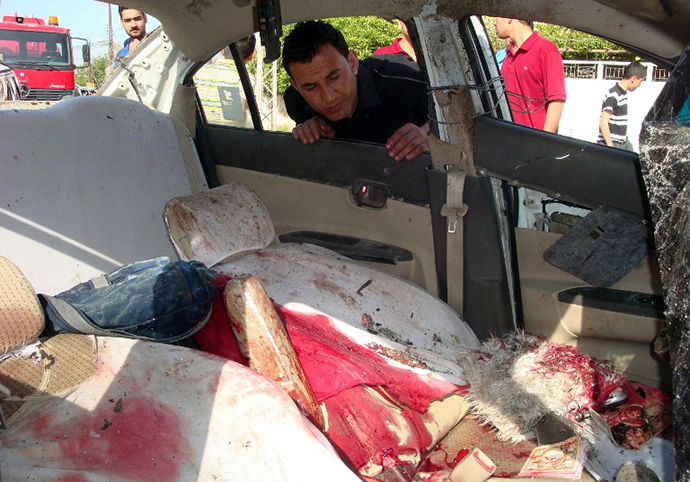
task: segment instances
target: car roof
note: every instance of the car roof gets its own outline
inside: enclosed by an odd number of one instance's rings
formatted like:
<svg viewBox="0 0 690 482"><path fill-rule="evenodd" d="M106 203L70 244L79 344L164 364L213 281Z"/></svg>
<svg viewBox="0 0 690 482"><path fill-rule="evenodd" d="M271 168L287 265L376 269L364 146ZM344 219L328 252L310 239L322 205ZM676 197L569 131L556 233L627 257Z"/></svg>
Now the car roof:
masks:
<svg viewBox="0 0 690 482"><path fill-rule="evenodd" d="M690 41L690 0L552 0L382 0L375 2L366 0L280 0L282 19L284 24L310 19L366 15L393 16L407 18L424 13L435 13L458 19L474 14L527 19L562 25L609 39L653 58L674 62ZM256 0L140 0L136 6L130 3L131 8L139 8L160 20L167 34L192 61L205 60L229 43L258 30L253 15Z"/></svg>

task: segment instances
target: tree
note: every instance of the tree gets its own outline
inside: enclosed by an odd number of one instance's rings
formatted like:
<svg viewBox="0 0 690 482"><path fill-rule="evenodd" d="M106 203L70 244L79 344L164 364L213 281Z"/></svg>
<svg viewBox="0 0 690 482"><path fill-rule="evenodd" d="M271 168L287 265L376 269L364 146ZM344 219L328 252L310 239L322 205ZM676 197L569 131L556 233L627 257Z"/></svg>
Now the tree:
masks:
<svg viewBox="0 0 690 482"><path fill-rule="evenodd" d="M542 36L554 42L561 52L564 59L591 60L612 59L619 60L636 60L635 55L612 43L601 38L561 26L537 22L534 26ZM370 56L377 48L390 44L396 37L400 36L400 32L395 21L389 21L376 17L354 17L327 19L325 21L331 24L342 32L349 45L357 54L360 59ZM498 38L495 33L495 20L491 17L483 17L488 34L493 47L497 51L505 47L504 41ZM283 94L289 83L287 74L282 66L282 58L278 58L278 94ZM288 35L294 28L294 23L283 27L284 37ZM253 61L248 65L250 72L254 73L257 64ZM270 86L270 73L266 83Z"/></svg>
<svg viewBox="0 0 690 482"><path fill-rule="evenodd" d="M575 60L636 60L635 55L616 45L602 38L557 25L538 22L535 22L535 28L541 36L551 40L558 48L564 59ZM489 38L495 51L505 48L504 40L497 38L495 30L495 19L491 17L483 17Z"/></svg>
<svg viewBox="0 0 690 482"><path fill-rule="evenodd" d="M95 88L97 89L101 86L106 76L106 72L109 62L107 55L104 55L95 57L91 58ZM86 86L88 81L88 66L85 64L79 67L75 74L75 84L82 86Z"/></svg>

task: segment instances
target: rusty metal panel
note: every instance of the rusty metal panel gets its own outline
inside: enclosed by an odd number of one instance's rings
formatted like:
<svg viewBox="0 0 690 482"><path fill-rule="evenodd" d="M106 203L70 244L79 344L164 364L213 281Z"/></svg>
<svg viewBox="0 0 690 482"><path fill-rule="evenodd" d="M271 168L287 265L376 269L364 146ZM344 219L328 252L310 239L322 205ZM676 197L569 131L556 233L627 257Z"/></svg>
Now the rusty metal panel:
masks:
<svg viewBox="0 0 690 482"><path fill-rule="evenodd" d="M320 406L295 352L286 330L269 297L259 281L253 276L236 277L226 284L224 294L225 304L233 331L237 339L240 350L248 362L249 367L279 384L293 399L304 414L320 429L324 430L324 421Z"/></svg>

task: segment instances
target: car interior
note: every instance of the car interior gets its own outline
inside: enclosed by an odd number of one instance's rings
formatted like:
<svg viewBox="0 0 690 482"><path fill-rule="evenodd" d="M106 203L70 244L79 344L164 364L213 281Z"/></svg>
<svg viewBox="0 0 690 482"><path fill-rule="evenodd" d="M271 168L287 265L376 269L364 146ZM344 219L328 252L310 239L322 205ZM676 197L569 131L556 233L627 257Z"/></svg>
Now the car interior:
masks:
<svg viewBox="0 0 690 482"><path fill-rule="evenodd" d="M115 69L97 96L73 99L44 111L0 111L2 135L17 141L3 148L3 179L0 183L2 255L16 262L38 292L54 294L123 264L162 255L203 262L229 278L255 276L284 322L298 356L304 354L306 334L324 318L361 346L374 347L388 365L424 377L425 389L446 382L444 399L422 414L405 409L414 404L399 393L362 385L324 402L332 429L327 435L340 451L350 437L362 444L340 457L363 480L434 480L431 460L443 446L454 456L482 429L457 423L469 410L456 395L466 381L455 355L482 342L521 331L578 348L580 353L611 362L627 379L671 392L672 367L653 350L665 322L664 292L651 229L651 212L637 154L516 125L512 121L481 15L524 16L600 35L670 70L690 42L690 2L676 2L670 15L668 2L646 1L632 6L617 0L502 2L438 1L432 7L424 2L366 2L258 1L258 10L241 0L221 3L144 0L147 13L159 19L164 27L152 33L122 67ZM276 50L281 25L302 20L357 15L393 15L406 20L428 86L432 129L429 153L409 162L394 163L382 145L328 138L311 145L297 143L289 133L265 130L258 107L261 95L232 42L257 30L268 54ZM213 56L230 44L252 124L242 127L209 122L193 78ZM578 228L563 234L518 226L521 187L537 190L552 198L593 210ZM346 426L361 406L362 427L380 417L407 434L425 427L431 435L410 458L414 464L387 464L372 433ZM27 133L38 129L44 140L67 138L77 146L66 155L48 141L38 146ZM563 270L563 253L582 256L580 265ZM528 455L533 446L490 439L493 447L521 447ZM505 477L515 477L518 471L496 451ZM310 367L304 369L318 396L323 386ZM286 354L280 346L265 356L279 364ZM590 257L598 260L595 276L583 268ZM417 365L395 359L402 352ZM43 197L28 195L27 185Z"/></svg>

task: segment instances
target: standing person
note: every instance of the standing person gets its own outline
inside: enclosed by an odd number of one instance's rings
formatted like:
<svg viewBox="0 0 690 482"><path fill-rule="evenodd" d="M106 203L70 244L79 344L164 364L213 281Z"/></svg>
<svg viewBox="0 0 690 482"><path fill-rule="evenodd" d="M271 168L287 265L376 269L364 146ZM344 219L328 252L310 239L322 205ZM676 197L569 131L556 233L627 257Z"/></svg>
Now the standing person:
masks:
<svg viewBox="0 0 690 482"><path fill-rule="evenodd" d="M127 40L125 40L123 48L117 52L113 66L117 66L121 60L131 53L146 36L146 26L147 18L144 12L126 7L120 6L118 9L121 20L121 24L128 36Z"/></svg>
<svg viewBox="0 0 690 482"><path fill-rule="evenodd" d="M372 55L379 55L402 54L406 55L416 62L417 60L416 56L406 24L402 20L398 19L398 26L402 33L402 37L398 37L389 45L381 47L374 51Z"/></svg>
<svg viewBox="0 0 690 482"><path fill-rule="evenodd" d="M599 125L599 133L597 143L600 144L632 151L632 145L627 137L628 113L627 93L636 90L646 78L647 69L638 62L632 62L625 67L622 80L616 84L605 94L602 106L602 112Z"/></svg>
<svg viewBox="0 0 690 482"><path fill-rule="evenodd" d="M359 61L355 52L349 49L342 33L329 24L321 21L300 22L283 42L283 64L289 76L290 86L283 97L289 115L297 124L292 131L293 138L305 144L311 144L324 137L337 137L385 144L390 156L397 161L414 159L428 150L428 99L427 86L419 70L385 58L391 56L375 56Z"/></svg>
<svg viewBox="0 0 690 482"><path fill-rule="evenodd" d="M509 39L511 43L501 69L501 74L505 79L505 87L515 122L521 124L555 133L557 131L566 98L565 83L562 59L557 47L550 41L541 37L533 28L533 22L524 20L496 17L496 33L500 39Z"/></svg>

